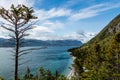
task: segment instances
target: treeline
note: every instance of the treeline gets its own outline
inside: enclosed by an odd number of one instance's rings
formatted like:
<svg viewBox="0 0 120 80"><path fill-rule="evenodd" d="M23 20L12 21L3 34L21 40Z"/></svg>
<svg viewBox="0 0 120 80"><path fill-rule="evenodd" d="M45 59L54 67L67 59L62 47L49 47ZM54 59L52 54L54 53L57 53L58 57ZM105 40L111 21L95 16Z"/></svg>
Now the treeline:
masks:
<svg viewBox="0 0 120 80"><path fill-rule="evenodd" d="M76 59L74 61L74 66L76 70L76 78L79 80L120 80L120 32L117 32L115 35L111 36L108 37L103 40L99 41L100 42L94 41L94 43L90 44L86 44L83 46L79 48L75 49L71 49L72 55L76 57Z"/></svg>
<svg viewBox="0 0 120 80"><path fill-rule="evenodd" d="M68 78L63 75L59 74L58 70L57 72L56 70L54 74L53 73L52 74L50 70L46 70L42 67L40 67L37 73L33 75L34 74L31 74L29 67L26 69L26 72L23 78L24 79L19 79L22 80L68 80L66 79Z"/></svg>
<svg viewBox="0 0 120 80"><path fill-rule="evenodd" d="M25 74L23 76L18 78L18 80L75 80L77 79L73 76L70 78L68 78L64 75L59 73L57 70L53 73L49 70L47 70L42 67L40 67L38 71L37 70L36 74L32 74L29 67L27 67ZM6 80L4 78L0 77L0 80ZM8 79L9 79L9 78L8 77Z"/></svg>

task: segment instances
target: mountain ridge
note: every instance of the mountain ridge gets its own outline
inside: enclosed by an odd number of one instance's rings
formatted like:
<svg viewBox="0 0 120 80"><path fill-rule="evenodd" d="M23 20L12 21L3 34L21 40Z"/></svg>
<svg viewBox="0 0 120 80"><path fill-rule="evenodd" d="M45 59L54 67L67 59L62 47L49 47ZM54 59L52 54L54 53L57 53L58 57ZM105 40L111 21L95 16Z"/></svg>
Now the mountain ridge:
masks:
<svg viewBox="0 0 120 80"><path fill-rule="evenodd" d="M24 43L24 46L77 46L82 44L82 42L77 40L45 40L47 41L33 39L25 39L21 41L25 42ZM13 40L12 39L8 39L0 38L0 47L9 47L14 46L14 44ZM11 43L12 41L13 43Z"/></svg>

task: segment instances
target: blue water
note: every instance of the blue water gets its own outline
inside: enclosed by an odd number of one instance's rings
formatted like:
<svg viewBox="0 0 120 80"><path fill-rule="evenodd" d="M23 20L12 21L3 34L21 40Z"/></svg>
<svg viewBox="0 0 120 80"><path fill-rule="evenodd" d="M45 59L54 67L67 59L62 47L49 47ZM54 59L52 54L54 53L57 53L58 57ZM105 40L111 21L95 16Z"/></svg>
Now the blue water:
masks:
<svg viewBox="0 0 120 80"><path fill-rule="evenodd" d="M47 48L33 51L30 53L26 55L23 55L20 59L19 61L24 65L19 66L19 75L23 75L21 74L25 73L26 67L29 66L31 70L31 73L35 74L40 67L45 67L43 68L48 69L52 71L53 72L55 72L57 69L59 72L60 73L66 75L68 74L70 70L69 67L71 66L72 62L73 62L71 57L69 53L66 51L70 48L76 47L74 46L50 46L48 47ZM14 60L12 60L13 58L13 53L11 53L11 50L13 49L9 48L0 48L0 76L1 76L8 79L9 77L9 79L13 77L14 64ZM32 48L30 47L24 47L27 48Z"/></svg>

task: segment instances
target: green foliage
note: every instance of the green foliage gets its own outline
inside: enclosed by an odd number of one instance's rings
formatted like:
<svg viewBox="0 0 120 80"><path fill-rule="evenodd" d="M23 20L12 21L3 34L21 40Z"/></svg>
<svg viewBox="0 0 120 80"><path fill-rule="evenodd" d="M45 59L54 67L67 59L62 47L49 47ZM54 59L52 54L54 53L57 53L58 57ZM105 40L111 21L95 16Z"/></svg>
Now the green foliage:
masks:
<svg viewBox="0 0 120 80"><path fill-rule="evenodd" d="M116 33L114 38L116 38L114 40L119 43L120 43L120 32Z"/></svg>
<svg viewBox="0 0 120 80"><path fill-rule="evenodd" d="M4 80L1 76L0 79L0 80Z"/></svg>
<svg viewBox="0 0 120 80"><path fill-rule="evenodd" d="M88 43L92 43L91 44L95 42L93 41L99 41L100 43L100 41L105 39L107 37L112 36L116 33L118 32L114 30L117 30L115 29L118 24L119 22L120 24L120 14L117 16L106 26L105 27L100 33L88 42ZM111 31L112 32L109 31L110 29ZM120 29L119 28L119 30L120 30Z"/></svg>
<svg viewBox="0 0 120 80"><path fill-rule="evenodd" d="M60 75L57 80L68 80L66 76L62 75Z"/></svg>
<svg viewBox="0 0 120 80"><path fill-rule="evenodd" d="M29 66L28 68L27 66L25 77L24 75L24 80L28 80L33 78L33 76L30 72Z"/></svg>
<svg viewBox="0 0 120 80"><path fill-rule="evenodd" d="M68 79L67 78L67 77L58 73L58 71L55 72L55 74L52 74L50 70L46 70L42 67L39 68L38 72L34 75L33 76L30 72L30 70L28 66L24 77L22 77L24 78L19 80L70 80Z"/></svg>
<svg viewBox="0 0 120 80"><path fill-rule="evenodd" d="M78 80L119 80L120 78L120 27L117 25L120 24L120 15L118 15L115 19L110 22L99 34L87 43L80 47L81 48L70 49L72 53L72 55L76 57L76 59L74 61L74 66L77 73L76 78L77 76ZM113 31L110 34L109 29Z"/></svg>

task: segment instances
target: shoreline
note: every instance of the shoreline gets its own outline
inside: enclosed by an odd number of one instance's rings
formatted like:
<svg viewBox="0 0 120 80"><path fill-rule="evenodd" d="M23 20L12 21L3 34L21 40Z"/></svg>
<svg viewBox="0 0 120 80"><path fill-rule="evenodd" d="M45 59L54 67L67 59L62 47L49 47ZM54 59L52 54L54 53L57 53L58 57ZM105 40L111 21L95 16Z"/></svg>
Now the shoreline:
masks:
<svg viewBox="0 0 120 80"><path fill-rule="evenodd" d="M71 70L67 76L68 79L71 79L72 76L74 76L75 70L73 66L71 66ZM76 58L72 56L73 62L75 59Z"/></svg>

